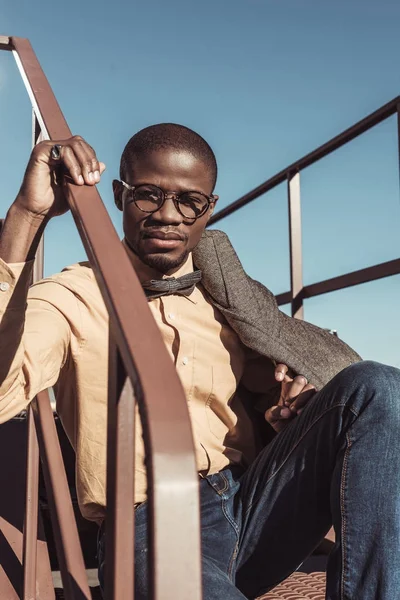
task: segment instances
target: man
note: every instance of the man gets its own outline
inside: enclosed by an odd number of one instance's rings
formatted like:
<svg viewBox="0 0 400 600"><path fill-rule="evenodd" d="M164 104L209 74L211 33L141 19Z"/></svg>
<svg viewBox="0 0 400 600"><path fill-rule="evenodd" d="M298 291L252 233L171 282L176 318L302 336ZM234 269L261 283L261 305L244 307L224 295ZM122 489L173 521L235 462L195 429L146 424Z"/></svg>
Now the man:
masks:
<svg viewBox="0 0 400 600"><path fill-rule="evenodd" d="M319 328L281 314L271 293L244 272L224 233L204 230L219 198L213 194L217 173L215 157L207 143L193 131L179 125L165 124L144 129L129 140L121 159L120 181L113 181L115 201L123 216L125 248L149 298L149 305L183 385L191 417L200 482L204 594L205 600L253 598L277 584L306 558L333 523L338 541L328 563L327 599L390 600L400 597L398 562L400 554L399 499L399 418L400 372L393 368L359 360L358 355L342 342ZM0 357L0 420L12 418L42 389L55 385L58 412L76 452L78 497L83 516L100 523L99 573L101 582L104 570L107 353L107 313L89 265L83 262L35 285L28 292L30 272L38 241L49 219L67 211L61 183L63 169L76 185L96 185L105 167L82 137L56 142L42 142L33 150L19 194L6 217L0 243ZM137 418L136 499L136 599L147 599L147 526L146 479L140 424ZM260 426L264 423L278 434L264 448L260 443Z"/></svg>

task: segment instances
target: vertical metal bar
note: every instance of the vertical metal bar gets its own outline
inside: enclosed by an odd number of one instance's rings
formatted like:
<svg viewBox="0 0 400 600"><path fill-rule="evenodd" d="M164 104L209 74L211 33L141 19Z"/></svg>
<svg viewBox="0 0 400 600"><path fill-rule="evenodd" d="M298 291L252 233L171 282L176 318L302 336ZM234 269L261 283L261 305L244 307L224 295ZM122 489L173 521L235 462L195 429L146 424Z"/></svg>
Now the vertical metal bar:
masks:
<svg viewBox="0 0 400 600"><path fill-rule="evenodd" d="M108 420L107 449L107 508L106 531L106 600L122 600L134 598L134 499L135 445L135 400L131 383L126 374L119 351L110 332L109 357Z"/></svg>
<svg viewBox="0 0 400 600"><path fill-rule="evenodd" d="M34 265L33 274L33 282L39 281L43 278L44 274L44 235L42 235L37 251ZM47 130L43 131L40 126L39 122L34 109L32 111L32 146L34 146L41 141L48 138Z"/></svg>
<svg viewBox="0 0 400 600"><path fill-rule="evenodd" d="M302 295L303 285L302 264L301 209L300 186L300 172L294 174L288 173L288 203L289 225L290 261L291 288L292 298L291 306L292 310L292 316L300 319L304 318L303 300Z"/></svg>
<svg viewBox="0 0 400 600"><path fill-rule="evenodd" d="M13 49L12 52L17 66L31 102L33 110L35 116L33 117L37 120L39 131L43 133L44 139L49 139L48 132L40 110L39 109L35 94L30 85L26 74L24 66L23 66L19 55L17 51Z"/></svg>
<svg viewBox="0 0 400 600"><path fill-rule="evenodd" d="M28 408L27 449L26 492L23 537L23 556L22 560L23 570L22 600L35 600L36 596L38 528L39 461L39 450L35 424L31 407ZM44 255L44 244L42 236L39 246L33 269L33 282L37 281L43 278ZM40 141L42 134L37 120L34 111L32 111L32 144L33 146Z"/></svg>
<svg viewBox="0 0 400 600"><path fill-rule="evenodd" d="M78 534L62 455L50 402L47 390L39 393L32 403L32 407L37 429L43 471L49 503L53 530L59 564L62 578L65 600L91 600L91 595L88 583Z"/></svg>
<svg viewBox="0 0 400 600"><path fill-rule="evenodd" d="M397 123L398 143L398 152L399 170L399 179L400 177L400 103L398 104L397 105Z"/></svg>
<svg viewBox="0 0 400 600"><path fill-rule="evenodd" d="M43 279L44 263L44 236L42 235L41 239L38 246L36 256L33 269L33 282Z"/></svg>
<svg viewBox="0 0 400 600"><path fill-rule="evenodd" d="M39 475L39 451L35 425L31 408L28 413L28 432L27 455L26 487L25 514L23 534L23 554L22 558L23 570L22 600L36 600L37 549L38 517L38 497Z"/></svg>

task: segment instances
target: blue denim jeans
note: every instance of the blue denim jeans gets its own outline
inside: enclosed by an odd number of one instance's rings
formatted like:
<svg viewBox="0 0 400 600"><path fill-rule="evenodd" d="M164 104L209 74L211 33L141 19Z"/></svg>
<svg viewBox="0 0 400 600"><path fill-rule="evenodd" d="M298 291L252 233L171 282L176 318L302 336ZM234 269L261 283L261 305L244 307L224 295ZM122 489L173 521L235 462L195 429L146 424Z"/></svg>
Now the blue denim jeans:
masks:
<svg viewBox="0 0 400 600"><path fill-rule="evenodd" d="M302 413L262 451L247 471L233 466L200 480L204 600L227 600L252 599L272 588L297 568L315 548L333 523L336 534L336 544L328 560L326 599L331 600L395 600L400 598L400 370L368 361L349 366L313 397ZM147 506L144 502L136 511L136 600L148 599ZM104 534L99 539L99 579L103 581L105 560L104 553Z"/></svg>

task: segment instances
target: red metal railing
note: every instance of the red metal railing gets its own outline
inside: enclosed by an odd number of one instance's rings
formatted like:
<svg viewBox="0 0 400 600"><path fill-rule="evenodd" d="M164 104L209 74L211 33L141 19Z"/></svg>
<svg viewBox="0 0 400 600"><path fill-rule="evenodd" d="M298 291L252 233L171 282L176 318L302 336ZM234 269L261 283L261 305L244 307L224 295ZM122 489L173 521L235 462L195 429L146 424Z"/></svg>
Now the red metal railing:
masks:
<svg viewBox="0 0 400 600"><path fill-rule="evenodd" d="M198 485L192 436L186 401L180 382L149 309L140 284L95 188L66 187L69 205L95 275L110 317L110 347L108 421L107 509L107 549L106 596L108 600L124 600L134 597L134 426L135 401L142 416L145 447L148 458L149 501L151 521L150 533L150 570L152 596L153 600L199 600L202 596L201 583L200 536ZM38 482L37 478L39 447L50 504L57 551L66 600L89 600L90 596L64 469L47 391L42 391L32 403L34 419L29 415L29 438L26 511L24 533L24 580L22 598L26 600L36 598L37 506ZM0 36L0 49L12 51L31 100L34 114L34 142L41 135L46 139L62 140L70 137L71 133L28 39ZM36 264L36 276L41 277L42 265L40 257ZM154 377L152 366L157 361L158 376Z"/></svg>
<svg viewBox="0 0 400 600"><path fill-rule="evenodd" d="M67 190L70 207L110 315L110 341L107 499L108 523L106 596L108 600L134 598L134 524L133 520L134 408L136 400L144 416L144 431L146 450L149 455L149 476L152 532L151 549L153 599L197 600L201 599L199 509L192 440L184 395L138 282L96 191L91 188L81 189L70 185ZM22 596L24 600L36 598L37 510L37 481L39 448L46 481L66 599L82 600L90 597L64 470L47 391L42 391L33 403L29 419L29 440L23 558L24 583ZM400 149L400 96L384 106L314 151L287 167L247 194L214 215L209 224L214 224L286 181L288 190L291 290L277 296L278 304L292 303L292 315L302 319L304 299L400 273L400 258L304 287L302 275L300 172L392 115L397 114ZM34 117L34 143L42 136L57 139L69 138L70 132L46 79L28 41L0 36L0 49L13 51L32 102ZM179 472L180 494L171 505L169 492ZM36 262L35 279L42 276L43 247ZM160 376L154 381L150 366L156 355ZM105 235L109 241L106 252L101 242ZM167 418L170 425L167 433L164 424ZM159 402L168 394L168 402ZM114 267L117 261L120 266L117 272Z"/></svg>
<svg viewBox="0 0 400 600"><path fill-rule="evenodd" d="M289 231L291 290L276 296L279 305L291 303L292 316L303 318L304 306L304 299L339 290L352 286L372 281L400 273L400 258L349 273L305 286L303 284L302 268L301 219L300 172L307 168L393 115L397 114L398 146L400 154L400 95L391 101L318 148L285 168L254 189L215 214L209 221L210 226L222 220L286 181L288 186Z"/></svg>

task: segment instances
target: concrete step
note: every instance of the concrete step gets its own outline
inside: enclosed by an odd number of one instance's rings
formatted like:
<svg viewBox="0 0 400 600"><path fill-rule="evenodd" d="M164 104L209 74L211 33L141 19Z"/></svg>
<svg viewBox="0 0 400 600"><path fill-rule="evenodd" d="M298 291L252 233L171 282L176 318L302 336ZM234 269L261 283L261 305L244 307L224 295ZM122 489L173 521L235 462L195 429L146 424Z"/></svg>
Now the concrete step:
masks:
<svg viewBox="0 0 400 600"><path fill-rule="evenodd" d="M97 569L87 569L86 572L90 589L92 596L92 600L102 600L102 597L99 585L97 574ZM64 594L62 584L61 574L60 571L52 571L52 576L55 589L56 596L56 600L64 600Z"/></svg>

